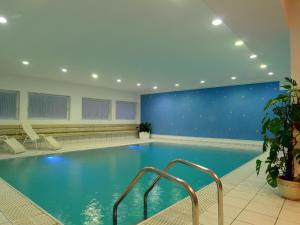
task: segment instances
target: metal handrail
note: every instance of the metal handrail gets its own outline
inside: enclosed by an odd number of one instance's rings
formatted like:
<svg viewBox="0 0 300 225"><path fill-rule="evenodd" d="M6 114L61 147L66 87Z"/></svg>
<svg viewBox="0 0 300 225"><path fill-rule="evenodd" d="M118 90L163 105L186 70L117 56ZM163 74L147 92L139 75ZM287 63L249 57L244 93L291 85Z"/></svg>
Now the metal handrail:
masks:
<svg viewBox="0 0 300 225"><path fill-rule="evenodd" d="M189 166L207 174L209 174L214 180L217 186L218 198L218 225L223 225L224 223L223 199L223 189L222 184L220 179L216 174L216 173L211 170L207 168L191 162L181 159L177 159L172 161L162 170L165 172L172 168L175 164L180 163ZM147 213L148 209L147 200L149 194L153 188L154 188L161 178L161 176L158 176L144 194L144 219L147 219Z"/></svg>
<svg viewBox="0 0 300 225"><path fill-rule="evenodd" d="M160 178L164 178L173 182L176 183L184 188L188 192L192 202L192 215L193 225L198 225L200 224L199 219L200 213L199 209L199 205L197 196L195 192L189 184L183 180L153 167L146 167L142 169L130 183L126 189L120 197L118 198L113 207L113 225L117 225L118 224L117 219L117 213L118 207L119 205L122 201L128 194L142 177L147 173L155 173L160 176L158 177Z"/></svg>

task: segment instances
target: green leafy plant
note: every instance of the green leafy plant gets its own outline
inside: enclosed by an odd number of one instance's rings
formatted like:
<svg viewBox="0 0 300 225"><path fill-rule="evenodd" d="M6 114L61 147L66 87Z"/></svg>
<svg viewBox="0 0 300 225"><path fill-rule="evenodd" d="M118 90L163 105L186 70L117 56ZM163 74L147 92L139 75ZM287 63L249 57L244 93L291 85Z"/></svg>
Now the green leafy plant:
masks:
<svg viewBox="0 0 300 225"><path fill-rule="evenodd" d="M273 99L269 100L264 109L266 113L262 123L263 147L263 151L265 152L269 150L269 154L267 158L264 162L267 165L266 170L266 179L269 185L273 187L277 187L277 177L290 181L300 181L300 179L294 176L295 171L294 162L295 158L300 165L300 150L294 148L297 144L297 136L299 135L300 121L300 89L298 89L296 81L290 78L284 78L288 83L282 86L285 90L284 92ZM257 159L256 164L256 169L258 175L260 171L263 161Z"/></svg>
<svg viewBox="0 0 300 225"><path fill-rule="evenodd" d="M151 123L145 122L143 122L137 127L139 132L146 132L151 133L152 129L152 127Z"/></svg>

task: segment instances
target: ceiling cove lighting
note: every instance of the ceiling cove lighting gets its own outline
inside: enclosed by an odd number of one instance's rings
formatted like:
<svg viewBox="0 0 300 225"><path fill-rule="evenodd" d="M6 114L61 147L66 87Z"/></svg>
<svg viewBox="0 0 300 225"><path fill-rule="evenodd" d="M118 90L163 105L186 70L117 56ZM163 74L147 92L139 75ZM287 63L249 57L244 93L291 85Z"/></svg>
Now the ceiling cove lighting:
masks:
<svg viewBox="0 0 300 225"><path fill-rule="evenodd" d="M119 83L121 83L123 81L120 79L115 80Z"/></svg>
<svg viewBox="0 0 300 225"><path fill-rule="evenodd" d="M244 42L242 40L238 40L235 42L235 46L240 46L244 45Z"/></svg>
<svg viewBox="0 0 300 225"><path fill-rule="evenodd" d="M203 84L206 82L203 80L201 80L200 83Z"/></svg>
<svg viewBox="0 0 300 225"><path fill-rule="evenodd" d="M153 90L157 90L158 88L159 87L155 86L154 85Z"/></svg>
<svg viewBox="0 0 300 225"><path fill-rule="evenodd" d="M5 17L1 16L0 17L0 24L6 24L7 23L7 19Z"/></svg>
<svg viewBox="0 0 300 225"><path fill-rule="evenodd" d="M140 87L141 85L141 83L137 83L137 86Z"/></svg>
<svg viewBox="0 0 300 225"><path fill-rule="evenodd" d="M257 55L255 54L253 54L248 57L251 59L256 59L257 57Z"/></svg>
<svg viewBox="0 0 300 225"><path fill-rule="evenodd" d="M179 87L181 85L179 83L175 83L175 87Z"/></svg>
<svg viewBox="0 0 300 225"><path fill-rule="evenodd" d="M267 67L267 65L265 64L261 64L260 67L262 69L266 69Z"/></svg>
<svg viewBox="0 0 300 225"><path fill-rule="evenodd" d="M22 62L23 65L29 65L30 63L28 61L24 60Z"/></svg>
<svg viewBox="0 0 300 225"><path fill-rule="evenodd" d="M231 77L232 80L236 80L238 78L234 76Z"/></svg>
<svg viewBox="0 0 300 225"><path fill-rule="evenodd" d="M269 77L270 76L274 75L274 73L272 72L268 72Z"/></svg>
<svg viewBox="0 0 300 225"><path fill-rule="evenodd" d="M218 26L222 24L224 22L219 18L217 18L213 20L212 23L213 26Z"/></svg>
<svg viewBox="0 0 300 225"><path fill-rule="evenodd" d="M92 78L97 79L98 78L98 74L93 73L92 76Z"/></svg>
<svg viewBox="0 0 300 225"><path fill-rule="evenodd" d="M66 68L62 68L61 71L65 73L69 72L68 71Z"/></svg>

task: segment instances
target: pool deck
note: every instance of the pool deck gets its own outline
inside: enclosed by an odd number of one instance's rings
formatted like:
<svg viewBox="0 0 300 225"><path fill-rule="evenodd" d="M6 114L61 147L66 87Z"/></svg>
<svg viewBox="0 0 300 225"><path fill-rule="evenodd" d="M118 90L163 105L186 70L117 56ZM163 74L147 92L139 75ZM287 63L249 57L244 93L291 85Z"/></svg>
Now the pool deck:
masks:
<svg viewBox="0 0 300 225"><path fill-rule="evenodd" d="M255 158L247 163L226 175L222 179L224 190L224 197L225 225L231 224L236 225L300 225L300 202L285 200L278 195L277 190L269 187L265 182L264 173L260 176L256 176L255 169ZM62 223L57 220L22 194L16 190L0 178L0 225L58 225ZM184 144L195 144L212 146L211 141L204 141L155 138L149 141L136 139L101 143L78 143L66 146L62 150L56 151L45 151L29 150L25 153L17 156L5 153L0 153L0 159L59 153L74 151L117 146L132 144L144 143L154 141L179 143ZM191 204L189 197L182 200L145 221L139 224L141 225L192 225ZM216 188L214 182L197 192L201 210L200 221L200 225L217 225L217 207ZM261 144L252 142L239 144L219 142L213 146L235 148L244 148L248 149L251 145L254 151ZM267 157L263 155L258 158Z"/></svg>

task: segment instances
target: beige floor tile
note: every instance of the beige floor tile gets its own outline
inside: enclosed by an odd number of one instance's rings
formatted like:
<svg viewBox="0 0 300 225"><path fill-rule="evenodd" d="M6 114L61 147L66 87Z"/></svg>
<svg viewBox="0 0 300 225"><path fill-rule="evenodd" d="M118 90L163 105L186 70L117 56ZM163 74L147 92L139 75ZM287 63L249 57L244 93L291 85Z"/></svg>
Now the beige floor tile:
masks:
<svg viewBox="0 0 300 225"><path fill-rule="evenodd" d="M251 201L247 207L246 209L251 211L263 214L274 217L276 217L278 216L281 209L281 206L274 205L263 203L252 201Z"/></svg>
<svg viewBox="0 0 300 225"><path fill-rule="evenodd" d="M281 219L278 219L276 223L276 225L300 225L300 220L299 223L295 223L286 221Z"/></svg>
<svg viewBox="0 0 300 225"><path fill-rule="evenodd" d="M237 220L233 221L234 222L230 225L252 225L252 224L245 222Z"/></svg>
<svg viewBox="0 0 300 225"><path fill-rule="evenodd" d="M285 200L284 207L287 207L291 209L293 208L296 212L299 212L300 208L300 201L297 201Z"/></svg>
<svg viewBox="0 0 300 225"><path fill-rule="evenodd" d="M276 220L276 217L272 217L262 214L258 213L248 210L244 210L237 218L237 220L249 223L255 225L274 225Z"/></svg>
<svg viewBox="0 0 300 225"><path fill-rule="evenodd" d="M240 198L245 200L249 200L248 201L252 199L255 195L257 193L250 193L239 191L235 189L233 190L226 195L226 197L231 197Z"/></svg>
<svg viewBox="0 0 300 225"><path fill-rule="evenodd" d="M238 215L242 210L242 208L235 207L230 205L224 204L224 215L225 217L236 218ZM218 215L218 205L216 204L214 205L207 210L207 211L216 215Z"/></svg>
<svg viewBox="0 0 300 225"><path fill-rule="evenodd" d="M281 207L283 205L284 201L284 199L280 197L276 196L277 197L273 196L270 196L258 194L258 195L255 196L252 201L255 202L263 204L266 206L270 206Z"/></svg>
<svg viewBox="0 0 300 225"><path fill-rule="evenodd" d="M8 220L0 211L0 224L2 224L8 222Z"/></svg>
<svg viewBox="0 0 300 225"><path fill-rule="evenodd" d="M225 196L224 200L224 204L230 205L233 206L240 208L245 208L246 206L249 202L249 201L242 198L237 197L233 197L226 195L228 196Z"/></svg>
<svg viewBox="0 0 300 225"><path fill-rule="evenodd" d="M280 219L290 222L295 223L299 223L300 219L300 213L295 212L293 211L289 211L289 209L285 208L284 207L281 211L280 216L279 214L279 219Z"/></svg>
<svg viewBox="0 0 300 225"><path fill-rule="evenodd" d="M218 225L218 218L216 214L210 212L206 212L200 215L200 225ZM224 225L230 225L234 219L232 218L226 217L225 215L224 220Z"/></svg>

